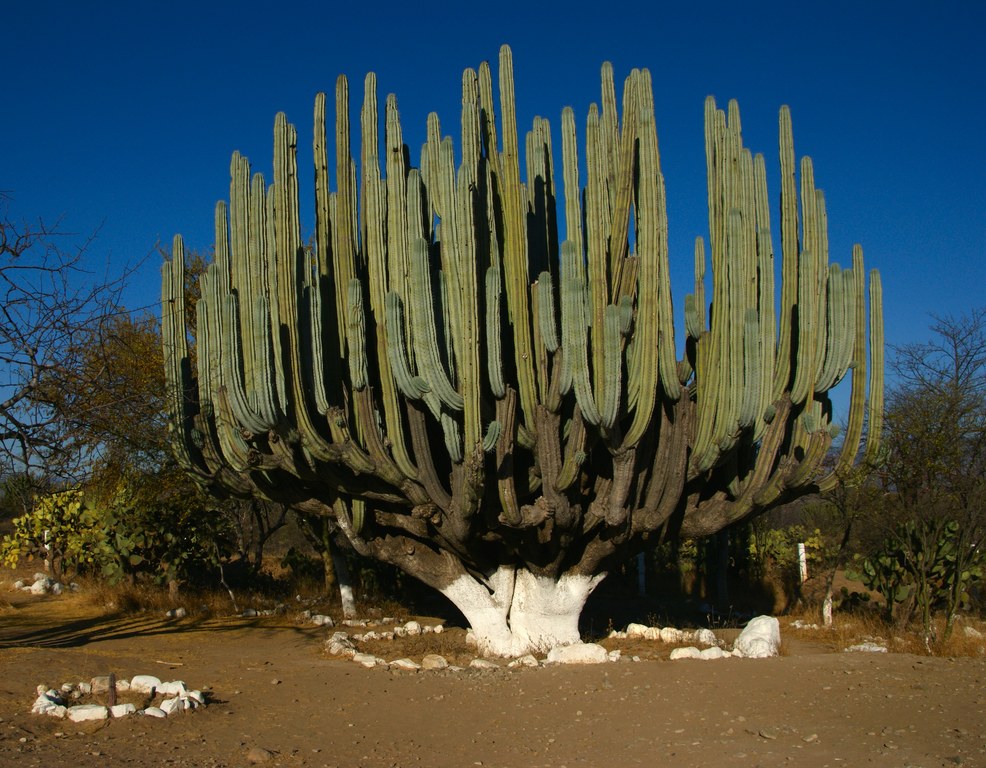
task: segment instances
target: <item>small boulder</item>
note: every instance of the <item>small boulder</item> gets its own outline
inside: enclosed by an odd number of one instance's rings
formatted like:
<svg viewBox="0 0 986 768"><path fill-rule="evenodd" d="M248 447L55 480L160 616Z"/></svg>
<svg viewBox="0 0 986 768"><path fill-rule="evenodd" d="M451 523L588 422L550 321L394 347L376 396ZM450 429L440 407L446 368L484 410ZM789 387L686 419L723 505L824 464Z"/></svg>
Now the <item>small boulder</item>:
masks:
<svg viewBox="0 0 986 768"><path fill-rule="evenodd" d="M391 669L396 669L402 671L416 672L421 669L421 665L408 658L402 658L390 662L389 665Z"/></svg>
<svg viewBox="0 0 986 768"><path fill-rule="evenodd" d="M122 704L117 704L110 708L110 715L114 718L126 717L127 716L136 713L136 708L134 704L130 703L124 703Z"/></svg>
<svg viewBox="0 0 986 768"><path fill-rule="evenodd" d="M421 625L416 621L409 621L403 626L408 636L416 636L422 633Z"/></svg>
<svg viewBox="0 0 986 768"><path fill-rule="evenodd" d="M705 660L713 660L732 657L731 653L725 651L717 646L711 646L700 651L698 658Z"/></svg>
<svg viewBox="0 0 986 768"><path fill-rule="evenodd" d="M766 658L778 655L781 641L779 623L776 618L769 616L760 616L750 620L734 643L734 649L739 651L743 657L752 658Z"/></svg>
<svg viewBox="0 0 986 768"><path fill-rule="evenodd" d="M701 651L694 647L683 647L673 649L670 654L670 660L691 659L701 659Z"/></svg>
<svg viewBox="0 0 986 768"><path fill-rule="evenodd" d="M156 688L156 694L162 696L179 696L187 694L187 688L185 682L178 680L180 681L161 682Z"/></svg>
<svg viewBox="0 0 986 768"><path fill-rule="evenodd" d="M547 663L576 664L588 664L605 663L609 661L607 650L598 644L590 643L579 643L571 645L555 647L548 652Z"/></svg>
<svg viewBox="0 0 986 768"><path fill-rule="evenodd" d="M673 644L682 642L684 638L684 634L681 630L671 627L665 627L660 630L660 638L662 642L669 644Z"/></svg>
<svg viewBox="0 0 986 768"><path fill-rule="evenodd" d="M139 711L140 713L146 716L157 718L166 718L167 714L161 709L157 707L151 706Z"/></svg>
<svg viewBox="0 0 986 768"><path fill-rule="evenodd" d="M83 704L69 707L67 711L67 715L70 720L74 722L80 722L96 720L104 720L109 718L109 711L107 707L101 705L91 704Z"/></svg>
<svg viewBox="0 0 986 768"><path fill-rule="evenodd" d="M471 661L469 665L470 669L485 670L496 670L500 669L500 665L490 660L480 658L476 658Z"/></svg>
<svg viewBox="0 0 986 768"><path fill-rule="evenodd" d="M513 668L524 666L525 667L538 667L539 665L537 658L529 654L528 655L522 656L512 661L507 666Z"/></svg>
<svg viewBox="0 0 986 768"><path fill-rule="evenodd" d="M710 646L718 646L718 640L714 632L707 628L702 628L695 631L693 635L695 642L701 645Z"/></svg>
<svg viewBox="0 0 986 768"><path fill-rule="evenodd" d="M355 653L352 657L352 661L353 661L367 668L372 668L378 665L380 660L375 656L371 654L361 653Z"/></svg>
<svg viewBox="0 0 986 768"><path fill-rule="evenodd" d="M629 623L625 632L625 636L629 639L643 638L650 627L646 625L638 623Z"/></svg>
<svg viewBox="0 0 986 768"><path fill-rule="evenodd" d="M170 715L181 712L185 709L184 703L181 698L176 696L176 697L165 699L160 705L160 709L168 715Z"/></svg>
<svg viewBox="0 0 986 768"><path fill-rule="evenodd" d="M153 694L157 688L161 685L161 680L155 676L147 675L136 675L130 681L130 690L137 693Z"/></svg>
<svg viewBox="0 0 986 768"><path fill-rule="evenodd" d="M321 614L316 614L310 616L310 621L317 626L334 627L334 622L330 616Z"/></svg>
<svg viewBox="0 0 986 768"><path fill-rule="evenodd" d="M447 660L442 656L438 654L428 654L422 659L421 668L425 670L431 670L446 669L449 665Z"/></svg>

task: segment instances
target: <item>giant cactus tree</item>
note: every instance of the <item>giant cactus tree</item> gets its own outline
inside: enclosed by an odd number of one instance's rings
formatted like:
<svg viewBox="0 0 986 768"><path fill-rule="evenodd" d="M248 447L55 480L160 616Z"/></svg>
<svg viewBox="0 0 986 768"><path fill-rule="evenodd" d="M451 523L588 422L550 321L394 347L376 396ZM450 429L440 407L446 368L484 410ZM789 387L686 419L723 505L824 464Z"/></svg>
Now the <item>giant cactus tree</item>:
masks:
<svg viewBox="0 0 986 768"><path fill-rule="evenodd" d="M871 274L869 321L861 249L855 248L851 270L828 262L825 205L807 157L797 170L788 110L780 114L780 266L776 269L763 158L742 146L738 108L705 103L710 243L695 241L695 291L685 298L683 343L677 348L669 278L666 215L650 74L636 69L626 79L619 113L611 66L603 65L601 107L591 106L581 142L572 110L561 113L561 166L547 121L536 117L522 153L516 120L510 50L500 50L498 120L489 65L463 73L460 154L432 114L416 168L404 143L394 96L384 103L385 147L379 147L376 84L372 73L365 80L359 161L352 157L348 83L340 76L335 91L335 190L328 175L325 95L316 96L314 121L315 231L307 244L299 227L295 129L280 113L274 122L274 178L269 187L238 152L232 155L230 201L217 204L215 258L202 278L194 347L186 323L182 240L163 269L164 342L175 450L186 469L216 492L267 497L334 518L358 552L393 564L444 593L463 611L486 654L512 655L577 641L579 614L589 594L615 563L669 536L702 536L833 482L821 469L834 435L828 391L851 370L851 406L838 464L853 463L860 448L869 385L870 434L882 409L880 279Z"/></svg>

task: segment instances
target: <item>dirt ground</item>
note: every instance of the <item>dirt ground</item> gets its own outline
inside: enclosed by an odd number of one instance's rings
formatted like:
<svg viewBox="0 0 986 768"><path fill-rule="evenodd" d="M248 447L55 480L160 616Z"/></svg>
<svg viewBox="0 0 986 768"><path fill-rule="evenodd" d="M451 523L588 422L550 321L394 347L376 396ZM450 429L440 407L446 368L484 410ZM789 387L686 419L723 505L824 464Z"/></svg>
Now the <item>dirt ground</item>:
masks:
<svg viewBox="0 0 986 768"><path fill-rule="evenodd" d="M75 596L35 597L10 592L2 586L6 606L0 613L0 766L222 766L454 767L697 766L986 766L986 658L945 659L898 654L846 653L796 640L797 630L783 628L784 655L769 660L668 661L667 650L653 643L646 659L598 665L462 671L401 672L367 668L324 654L323 644L331 630L303 623L295 617L167 619L159 614L114 615ZM30 714L36 686L83 680L113 672L121 679L146 673L208 691L210 706L164 720L141 717L82 723ZM461 629L428 640L450 655L462 646ZM421 638L416 646L394 644L389 659L428 651ZM641 650L624 646L624 657Z"/></svg>

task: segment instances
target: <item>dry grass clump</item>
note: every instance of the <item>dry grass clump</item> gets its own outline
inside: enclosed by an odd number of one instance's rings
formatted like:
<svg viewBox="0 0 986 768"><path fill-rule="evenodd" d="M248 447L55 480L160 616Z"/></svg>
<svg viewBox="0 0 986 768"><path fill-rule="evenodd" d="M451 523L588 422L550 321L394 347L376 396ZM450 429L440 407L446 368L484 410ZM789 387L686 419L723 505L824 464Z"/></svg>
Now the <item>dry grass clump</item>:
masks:
<svg viewBox="0 0 986 768"><path fill-rule="evenodd" d="M470 661L478 656L477 650L466 642L466 630L459 628L445 628L443 632L401 637L392 640L380 639L356 642L355 646L359 652L371 654L390 661L401 658L409 658L420 663L423 657L430 654L442 655L452 665L467 667ZM434 623L430 620L422 620L423 623ZM356 629L354 633L361 633L363 629Z"/></svg>
<svg viewBox="0 0 986 768"><path fill-rule="evenodd" d="M821 626L819 612L815 610L792 614L785 618L783 632L801 641L820 643L838 652L862 643L870 642L885 646L890 652L949 657L980 657L986 655L986 632L981 621L960 621L956 623L951 637L946 641L934 639L926 646L921 626L913 625L902 627L889 623L875 611L835 612L832 627ZM933 638L943 638L946 622L939 616L933 623ZM979 637L965 632L967 626L980 633ZM803 623L801 627L792 626L798 619Z"/></svg>

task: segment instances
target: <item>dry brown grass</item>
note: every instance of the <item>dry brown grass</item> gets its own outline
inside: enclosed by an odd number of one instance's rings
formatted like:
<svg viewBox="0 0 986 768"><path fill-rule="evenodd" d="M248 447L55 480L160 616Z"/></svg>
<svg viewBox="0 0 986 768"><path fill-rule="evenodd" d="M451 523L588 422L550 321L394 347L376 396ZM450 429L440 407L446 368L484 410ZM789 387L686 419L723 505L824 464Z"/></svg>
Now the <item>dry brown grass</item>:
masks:
<svg viewBox="0 0 986 768"><path fill-rule="evenodd" d="M958 621L950 638L946 641L934 640L926 648L921 627L912 624L905 628L889 624L879 615L873 611L855 612L835 612L832 627L820 627L820 616L816 609L792 614L784 618L783 632L802 641L820 643L838 651L866 642L871 642L886 646L890 652L949 657L978 657L986 655L986 637L967 636L963 627L969 626L986 636L983 622L971 620ZM940 638L944 635L945 621L939 616L934 623L933 637ZM791 625L798 619L811 626L797 628Z"/></svg>

